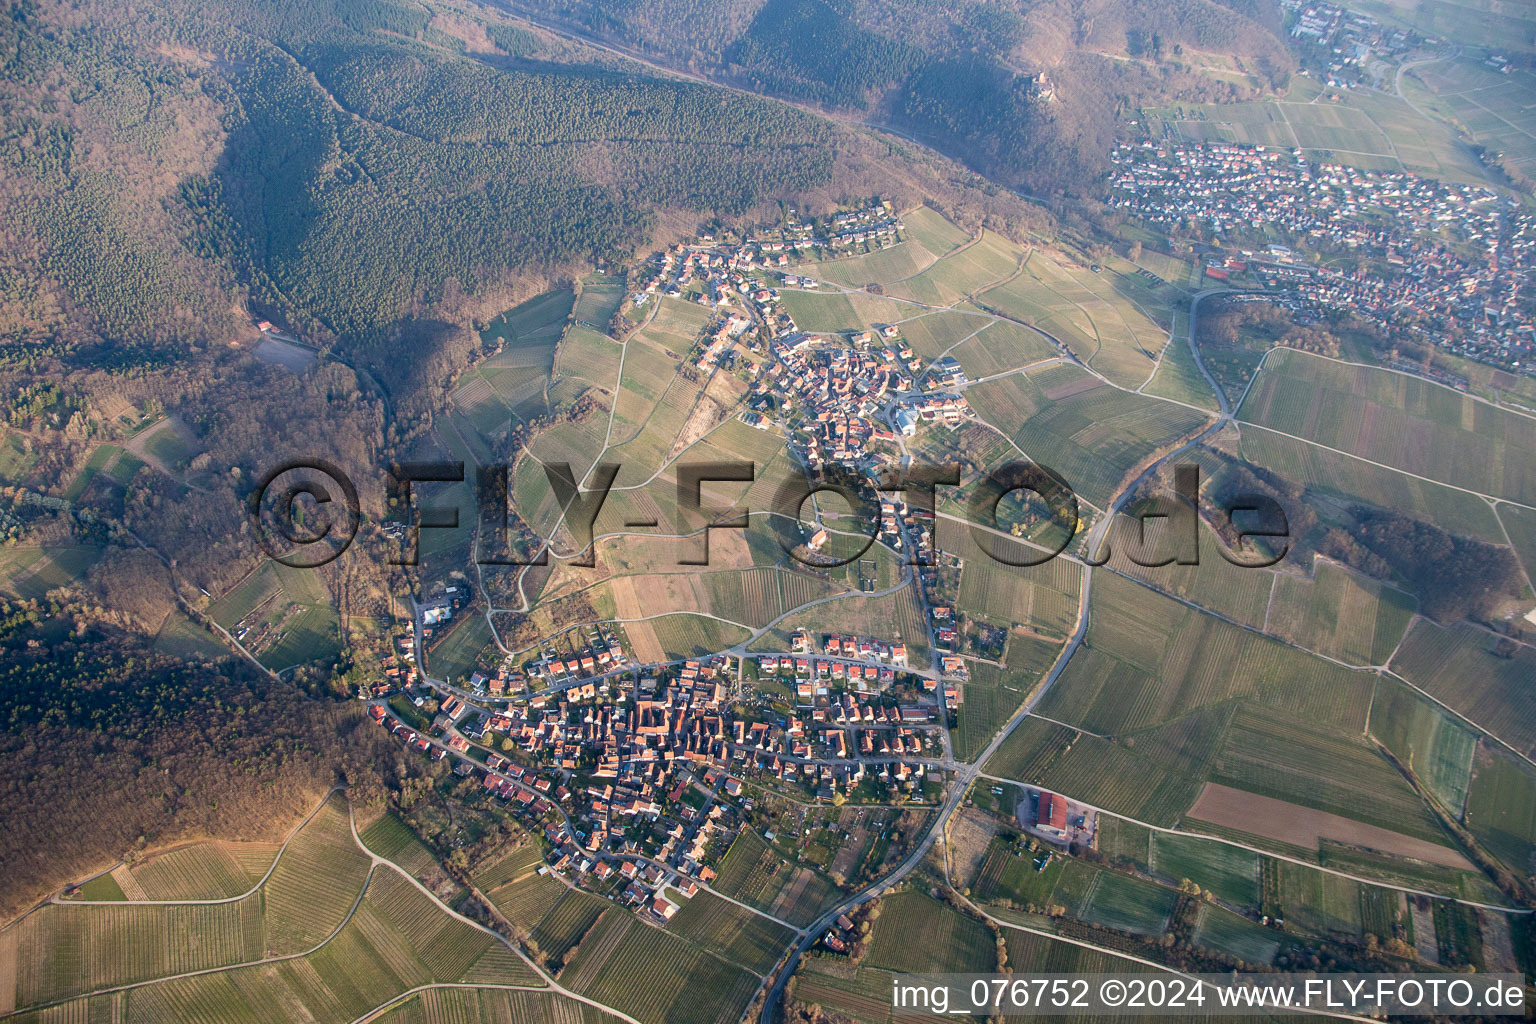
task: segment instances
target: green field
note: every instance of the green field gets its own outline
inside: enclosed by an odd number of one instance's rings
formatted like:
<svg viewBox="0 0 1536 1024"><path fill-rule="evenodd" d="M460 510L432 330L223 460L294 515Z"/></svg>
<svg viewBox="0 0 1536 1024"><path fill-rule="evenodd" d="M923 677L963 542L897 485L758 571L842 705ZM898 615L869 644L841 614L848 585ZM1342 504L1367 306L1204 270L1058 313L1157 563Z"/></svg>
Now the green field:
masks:
<svg viewBox="0 0 1536 1024"><path fill-rule="evenodd" d="M1440 707L1391 677L1385 677L1378 682L1370 714L1370 733L1409 768L1432 795L1453 815L1458 815L1466 802L1474 754L1478 740L1477 734Z"/></svg>
<svg viewBox="0 0 1536 1024"><path fill-rule="evenodd" d="M1528 873L1536 868L1536 770L1500 751L1485 748L1479 754L1468 794L1466 824L1490 850L1514 870Z"/></svg>
<svg viewBox="0 0 1536 1024"><path fill-rule="evenodd" d="M1079 910L1076 916L1087 922L1122 931L1143 935L1158 935L1167 927L1179 896L1175 890L1143 880L1103 870L1096 876L1083 906Z"/></svg>
<svg viewBox="0 0 1536 1024"><path fill-rule="evenodd" d="M498 655L489 622L484 615L477 612L469 612L457 617L458 621L452 624L451 630L428 654L428 668L436 676L461 685L466 682L484 654Z"/></svg>
<svg viewBox="0 0 1536 1024"><path fill-rule="evenodd" d="M482 341L494 345L499 341L504 344L503 365L513 365L507 358L513 352L529 353L541 349L552 349L573 309L574 296L571 291L562 289L543 293L524 302L491 321L481 332Z"/></svg>
<svg viewBox="0 0 1536 1024"><path fill-rule="evenodd" d="M1238 411L1240 419L1312 441L1343 452L1461 488L1530 505L1536 501L1536 418L1519 415L1419 377L1371 367L1346 364L1288 349L1271 350L1255 384Z"/></svg>
<svg viewBox="0 0 1536 1024"><path fill-rule="evenodd" d="M1197 944L1254 964L1270 964L1280 948L1279 933L1216 906L1205 904L1201 909L1193 940Z"/></svg>
<svg viewBox="0 0 1536 1024"><path fill-rule="evenodd" d="M1164 833L1154 833L1151 838L1151 865L1153 873L1176 884L1188 879L1226 903L1239 907L1257 908L1259 904L1259 855L1240 848L1207 840Z"/></svg>
<svg viewBox="0 0 1536 1024"><path fill-rule="evenodd" d="M566 954L596 922L598 918L610 905L606 900L579 891L567 890L532 931L528 941L554 963L559 963Z"/></svg>
<svg viewBox="0 0 1536 1024"><path fill-rule="evenodd" d="M209 616L243 642L266 667L279 671L311 661L334 659L340 650L339 619L318 574L268 561L262 564L208 608Z"/></svg>
<svg viewBox="0 0 1536 1024"><path fill-rule="evenodd" d="M827 333L862 330L867 326L846 294L831 292L818 292L786 289L781 292L782 304L800 330L815 333Z"/></svg>
<svg viewBox="0 0 1536 1024"><path fill-rule="evenodd" d="M1049 636L1066 637L1076 624L1082 572L1078 566L1059 558L1034 566L1013 566L994 560L973 543L969 535L955 536L954 543L946 542L946 547L960 555L964 560L958 604L964 614L1004 626L1024 626ZM1014 555L1020 558L1028 553L1019 549Z"/></svg>

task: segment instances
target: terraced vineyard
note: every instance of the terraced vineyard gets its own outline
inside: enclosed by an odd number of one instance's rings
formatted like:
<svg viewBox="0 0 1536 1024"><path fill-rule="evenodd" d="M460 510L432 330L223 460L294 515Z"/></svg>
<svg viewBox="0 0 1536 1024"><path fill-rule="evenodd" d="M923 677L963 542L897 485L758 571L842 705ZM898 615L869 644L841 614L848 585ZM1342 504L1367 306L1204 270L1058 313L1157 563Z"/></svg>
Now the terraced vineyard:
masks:
<svg viewBox="0 0 1536 1024"><path fill-rule="evenodd" d="M356 1018L397 994L424 984L457 982L471 975L494 984L537 987L544 984L531 967L492 933L459 919L393 867L368 868L368 857L353 841L344 800L333 794L286 844L269 878L250 896L221 902L149 904L68 901L40 907L0 933L0 1006L22 1008L59 1003L33 1020L98 1020L97 1014L136 1023L194 1020L228 1024L265 1024ZM202 844L164 854L139 868L151 888L229 886L277 851L268 845L233 857L222 844Z"/></svg>

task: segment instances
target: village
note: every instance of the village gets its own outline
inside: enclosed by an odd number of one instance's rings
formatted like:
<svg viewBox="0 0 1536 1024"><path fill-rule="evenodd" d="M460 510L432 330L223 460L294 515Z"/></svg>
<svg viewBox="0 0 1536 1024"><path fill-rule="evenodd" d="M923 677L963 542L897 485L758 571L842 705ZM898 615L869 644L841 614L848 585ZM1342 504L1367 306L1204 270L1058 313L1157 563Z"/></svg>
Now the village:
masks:
<svg viewBox="0 0 1536 1024"><path fill-rule="evenodd" d="M623 668L592 677L548 659L474 682L480 701L422 681L416 670L391 661L385 683L364 690L371 718L408 748L434 761L452 760L454 775L479 779L485 796L503 804L546 841L549 871L665 923L678 908L664 893L669 886L687 897L715 878L718 861L750 818L757 793L785 792L831 806L850 803L931 803L940 793L946 762L944 721L935 702L900 702L891 692L898 685L932 695L936 682L906 675L906 647L865 637L797 632L792 653L753 657L760 678L789 678L797 696L790 706L764 697L751 700L737 679L743 659L726 655L652 667L612 661ZM411 657L411 637L396 640L403 659ZM516 686L516 697L491 699Z"/></svg>
<svg viewBox="0 0 1536 1024"><path fill-rule="evenodd" d="M1437 182L1406 172L1374 172L1307 160L1296 151L1231 143L1175 145L1141 142L1121 144L1113 154L1112 204L1167 232L1197 227L1215 237L1205 273L1215 285L1244 270L1276 294L1297 299L1305 309L1344 311L1450 352L1514 372L1532 373L1536 338L1536 306L1522 287L1536 266L1536 220L1486 187Z"/></svg>

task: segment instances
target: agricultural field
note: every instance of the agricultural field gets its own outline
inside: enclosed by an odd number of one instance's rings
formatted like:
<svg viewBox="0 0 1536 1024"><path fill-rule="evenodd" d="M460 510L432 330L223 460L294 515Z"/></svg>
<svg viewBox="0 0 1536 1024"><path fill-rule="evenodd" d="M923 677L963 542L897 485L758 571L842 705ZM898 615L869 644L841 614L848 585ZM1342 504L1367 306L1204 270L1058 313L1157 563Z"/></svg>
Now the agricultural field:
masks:
<svg viewBox="0 0 1536 1024"><path fill-rule="evenodd" d="M706 891L701 891L685 901L669 925L671 931L735 964L739 964L758 974L765 974L780 958L795 936L790 929L767 918L743 909Z"/></svg>
<svg viewBox="0 0 1536 1024"><path fill-rule="evenodd" d="M369 851L396 864L414 877L419 877L437 867L437 858L418 837L415 832L393 813L386 813L360 833L363 844Z"/></svg>
<svg viewBox="0 0 1536 1024"><path fill-rule="evenodd" d="M1201 907L1193 937L1195 944L1232 956L1247 963L1258 964L1270 964L1282 946L1277 933L1250 920L1211 904L1206 904Z"/></svg>
<svg viewBox="0 0 1536 1024"><path fill-rule="evenodd" d="M1037 868L1037 855L1015 852L1010 843L995 837L990 844L970 888L974 899L983 902L998 902L1006 900L1018 909L1036 908L1043 910L1052 904L1052 895L1066 870L1078 862L1059 854L1053 855L1047 863ZM1070 869L1077 872L1083 869L1079 865Z"/></svg>
<svg viewBox="0 0 1536 1024"><path fill-rule="evenodd" d="M470 611L456 617L449 632L436 642L427 655L427 667L434 676L456 683L464 683L485 653L496 653L491 627L485 616L478 611Z"/></svg>
<svg viewBox="0 0 1536 1024"><path fill-rule="evenodd" d="M551 1024L619 1024L620 1019L595 1008L554 992L523 991L483 988L446 988L427 990L409 998L398 1006L373 1019L378 1024L430 1024L505 1021L527 1024L547 1022Z"/></svg>
<svg viewBox="0 0 1536 1024"><path fill-rule="evenodd" d="M158 854L131 867L132 877L148 900L204 900L223 899L243 895L259 882L273 864L279 847L275 844L231 844L215 842L202 842Z"/></svg>
<svg viewBox="0 0 1536 1024"><path fill-rule="evenodd" d="M1489 849L1512 869L1529 873L1536 868L1536 768L1518 761L1501 751L1485 746L1478 751L1466 806L1466 824Z"/></svg>
<svg viewBox="0 0 1536 1024"><path fill-rule="evenodd" d="M1385 665L1406 631L1416 608L1413 596L1322 559L1316 559L1312 579L1282 573L1275 577L1275 587L1265 628L1269 632L1302 647L1353 665Z"/></svg>
<svg viewBox="0 0 1536 1024"><path fill-rule="evenodd" d="M1086 899L1075 915L1086 922L1138 935L1157 935L1165 930L1170 921L1178 899L1178 893L1174 890L1154 883L1108 871L1101 871L1096 875Z"/></svg>
<svg viewBox="0 0 1536 1024"><path fill-rule="evenodd" d="M1165 827L1174 824L1195 799L1200 785L1193 779L1161 768L1155 763L1117 743L1032 717L1022 721L984 767L989 774L1040 786L1115 813Z"/></svg>
<svg viewBox="0 0 1536 1024"><path fill-rule="evenodd" d="M712 1024L716 1021L739 1018L759 984L759 978L667 932L642 924L635 916L618 908L609 908L581 943L572 962L560 974L561 984L647 1023L666 1021L670 1024ZM657 964L666 964L666 970L657 970Z"/></svg>
<svg viewBox="0 0 1536 1024"><path fill-rule="evenodd" d="M1008 435L1023 453L1053 470L1084 499L1099 509L1107 506L1131 472L1155 452L1190 434L1205 422L1204 414L1160 400L1134 395L1108 386L1073 366L1062 365L1013 375L969 388L967 398L985 419Z"/></svg>
<svg viewBox="0 0 1536 1024"><path fill-rule="evenodd" d="M1177 885L1186 878L1225 903L1237 907L1259 907L1260 859L1258 854L1233 846L1198 838L1158 832L1150 836L1150 866L1151 872Z"/></svg>
<svg viewBox="0 0 1536 1024"><path fill-rule="evenodd" d="M1536 510L1502 503L1497 509L1497 513L1508 536L1514 551L1522 566L1528 580L1536 580Z"/></svg>
<svg viewBox="0 0 1536 1024"><path fill-rule="evenodd" d="M937 257L945 256L969 240L969 235L931 207L920 206L902 215L905 235L919 244L928 252Z"/></svg>
<svg viewBox="0 0 1536 1024"><path fill-rule="evenodd" d="M1391 671L1493 735L1529 756L1536 752L1536 691L1529 683L1536 675L1536 649L1510 644L1508 651L1499 637L1470 625L1444 627L1422 618L1417 621L1391 662Z"/></svg>
<svg viewBox="0 0 1536 1024"><path fill-rule="evenodd" d="M998 235L983 230L978 237L945 255L923 272L887 287L888 295L936 306L951 305L974 295L992 284L1005 280L1018 272L1024 253L1017 245Z"/></svg>
<svg viewBox="0 0 1536 1024"><path fill-rule="evenodd" d="M1040 708L1042 715L1104 735L1116 735L1167 723L1198 708L1239 698L1256 699L1289 711L1327 714L1328 719L1363 729L1371 680L1177 602L1103 569L1096 571L1085 648L1075 656Z"/></svg>
<svg viewBox="0 0 1536 1024"><path fill-rule="evenodd" d="M1443 847L1450 843L1435 818L1395 769L1362 737L1317 726L1307 721L1284 719L1243 708L1234 718L1209 776L1212 782L1396 832Z"/></svg>
<svg viewBox="0 0 1536 1024"><path fill-rule="evenodd" d="M583 279L572 314L573 319L580 324L591 326L600 331L606 331L610 320L618 310L624 296L624 277L612 278L596 274Z"/></svg>
<svg viewBox="0 0 1536 1024"><path fill-rule="evenodd" d="M1219 412L1219 403L1210 383L1201 371L1186 339L1175 330L1172 340L1162 349L1160 359L1151 379L1142 390L1146 394L1198 407L1213 412ZM1187 316L1180 315L1181 322L1187 322Z"/></svg>
<svg viewBox="0 0 1536 1024"><path fill-rule="evenodd" d="M962 684L963 698L957 713L957 726L952 735L956 756L962 760L974 759L1034 690L1060 654L1061 644L1027 636L1015 636L1008 641L1004 657L1005 669L982 662L971 663L969 680Z"/></svg>
<svg viewBox="0 0 1536 1024"><path fill-rule="evenodd" d="M1529 505L1536 504L1536 418L1508 411L1423 378L1368 366L1347 364L1288 349L1271 350L1254 385L1238 411L1240 419L1384 465L1464 489Z"/></svg>
<svg viewBox="0 0 1536 1024"><path fill-rule="evenodd" d="M554 345L563 331L573 310L574 296L571 291L562 289L543 293L522 303L488 323L481 332L481 341L491 346L503 345L503 357L516 351L525 354L547 348L551 353ZM504 358L503 365L514 365Z"/></svg>
<svg viewBox="0 0 1536 1024"><path fill-rule="evenodd" d="M871 253L800 265L798 269L801 274L818 280L853 288L861 288L871 283L886 286L916 275L934 263L936 258L913 236L909 226L906 240L898 244L884 247Z"/></svg>
<svg viewBox="0 0 1536 1024"><path fill-rule="evenodd" d="M956 345L949 354L958 361L969 378L975 380L1013 371L1040 361L1058 357L1059 353L1046 337L1037 331L1006 320L995 320L974 336Z"/></svg>
<svg viewBox="0 0 1536 1024"><path fill-rule="evenodd" d="M837 899L838 891L825 877L804 867L797 867L786 862L751 829L743 829L717 867L718 875L712 887L720 893L798 926L809 924L826 905Z"/></svg>
<svg viewBox="0 0 1536 1024"><path fill-rule="evenodd" d="M1255 629L1264 629L1277 574L1270 569L1236 566L1222 556L1220 539L1202 524L1197 530L1198 564L1182 565L1175 563L1154 567L1137 564L1136 558L1146 562L1178 557L1180 552L1171 542L1166 519L1140 520L1121 514L1108 535L1109 556L1106 565L1115 572L1143 582L1164 593Z"/></svg>
<svg viewBox="0 0 1536 1024"><path fill-rule="evenodd" d="M257 884L277 845L206 843L169 851L121 873L123 883L110 903L71 902L43 906L0 933L0 1005L22 1007L65 1000L97 990L149 982L130 991L116 1009L124 1021L197 1020L264 1022L357 1016L390 995L424 983L458 981L494 947L509 953L497 937L451 917L399 872L386 867L369 870L369 860L353 839L345 801L333 794L293 836L260 888L243 898L229 899ZM537 985L535 974L514 955L496 960L495 981ZM152 905L123 901L126 886L135 899L226 900ZM83 898L100 895L100 887L86 886ZM68 1005L84 1010L84 999Z"/></svg>
<svg viewBox="0 0 1536 1024"><path fill-rule="evenodd" d="M1396 155L1392 139L1368 113L1345 103L1324 102L1308 103L1288 100L1255 102L1194 107L1179 111L1183 117L1165 112L1163 116L1183 138L1193 141L1233 142L1301 149L1308 158L1352 165L1367 170L1400 170L1403 165Z"/></svg>
<svg viewBox="0 0 1536 1024"><path fill-rule="evenodd" d="M953 310L941 310L904 319L897 324L901 339L907 342L919 357L930 362L960 346L996 322L983 314Z"/></svg>
<svg viewBox="0 0 1536 1024"><path fill-rule="evenodd" d="M1361 910L1362 906L1360 882L1285 861L1269 861L1266 870L1272 870L1278 878L1279 895L1278 904L1268 912L1285 919L1288 930L1296 929L1322 936L1336 935L1349 942L1358 941L1362 930Z"/></svg>
<svg viewBox="0 0 1536 1024"><path fill-rule="evenodd" d="M808 611L804 620L799 614L792 614L748 646L750 650L785 651L789 649L789 635L795 628L814 623L813 628L825 631L865 635L903 641L908 645L909 663L920 664L928 655L928 632L924 614L912 586L908 585L892 593L874 597L853 593L819 605Z"/></svg>
<svg viewBox="0 0 1536 1024"><path fill-rule="evenodd" d="M333 796L322 810L293 838L264 885L261 894L267 920L265 939L269 956L302 952L324 941L347 917L369 877L369 859L353 841L346 803L340 796Z"/></svg>
<svg viewBox="0 0 1536 1024"><path fill-rule="evenodd" d="M847 295L836 292L823 292L783 289L780 294L783 307L790 315L801 330L814 333L830 333L862 330L867 325Z"/></svg>
<svg viewBox="0 0 1536 1024"><path fill-rule="evenodd" d="M1241 450L1244 459L1306 487L1310 496L1358 501L1426 520L1445 530L1493 544L1506 543L1497 517L1488 504L1451 487L1410 476L1405 473L1248 424L1242 431Z"/></svg>
<svg viewBox="0 0 1536 1024"><path fill-rule="evenodd" d="M1383 677L1377 684L1370 715L1370 733L1419 778L1420 783L1453 815L1458 815L1465 805L1479 736L1439 706L1391 677Z"/></svg>
<svg viewBox="0 0 1536 1024"><path fill-rule="evenodd" d="M209 615L247 648L267 667L277 671L308 662L335 658L340 649L339 620L318 574L269 561L263 563L208 608Z"/></svg>
<svg viewBox="0 0 1536 1024"><path fill-rule="evenodd" d="M1536 77L1528 68L1516 67L1506 75L1489 68L1479 57L1470 54L1413 68L1403 88L1416 104L1466 131L1475 143L1502 154L1503 158L1528 177L1536 177L1536 134L1529 125L1528 110L1536 100ZM1432 7L1440 16L1433 20L1455 32L1466 32L1473 23L1481 22L1491 36L1483 44L1500 48L1516 37L1529 41L1536 26L1528 11L1516 5L1501 5L1498 13L1483 11L1468 17L1460 4L1438 2ZM1521 22L1511 24L1517 16Z"/></svg>
<svg viewBox="0 0 1536 1024"><path fill-rule="evenodd" d="M865 961L871 967L910 973L989 972L996 968L996 959L993 936L985 925L961 914L919 891L909 890L884 897Z"/></svg>
<svg viewBox="0 0 1536 1024"><path fill-rule="evenodd" d="M1160 326L1134 295L1136 287L1112 269L1092 273L1091 268L1033 252L1018 276L979 295L978 304L1034 326L1054 338L1091 367L1119 386L1136 390L1152 377L1159 354L1169 340L1170 313L1164 308L1152 311L1165 322Z"/></svg>
<svg viewBox="0 0 1536 1024"><path fill-rule="evenodd" d="M50 591L78 582L101 557L104 549L95 546L70 544L34 546L24 544L0 550L0 587L12 595L26 599L43 599Z"/></svg>
<svg viewBox="0 0 1536 1024"><path fill-rule="evenodd" d="M994 560L972 542L967 532L956 537L958 544L947 545L964 559L958 605L964 615L1007 627L1022 626L1047 636L1065 638L1076 624L1082 580L1082 568L1059 557L1035 566L1013 566ZM948 533L954 538L958 530Z"/></svg>
<svg viewBox="0 0 1536 1024"><path fill-rule="evenodd" d="M530 944L554 963L560 963L567 953L597 921L599 917L611 904L599 897L573 890L566 891L528 936Z"/></svg>

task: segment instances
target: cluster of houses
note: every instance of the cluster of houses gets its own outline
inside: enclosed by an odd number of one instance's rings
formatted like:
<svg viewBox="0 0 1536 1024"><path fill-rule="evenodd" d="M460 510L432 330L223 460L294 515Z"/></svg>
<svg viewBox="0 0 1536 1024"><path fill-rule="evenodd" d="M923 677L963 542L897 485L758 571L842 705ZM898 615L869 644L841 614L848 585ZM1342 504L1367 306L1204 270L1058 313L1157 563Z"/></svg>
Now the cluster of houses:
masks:
<svg viewBox="0 0 1536 1024"><path fill-rule="evenodd" d="M1328 86L1349 89L1368 77L1379 88L1385 72L1381 62L1401 59L1422 42L1416 33L1383 25L1370 15L1323 0L1280 0L1290 26L1290 37L1311 61L1322 64L1319 70Z"/></svg>
<svg viewBox="0 0 1536 1024"><path fill-rule="evenodd" d="M1411 332L1423 341L1511 371L1530 370L1536 338L1536 313L1521 287L1536 269L1536 219L1484 186L1436 182L1405 172L1374 172L1306 160L1294 151L1237 144L1167 145L1143 142L1120 145L1113 155L1113 204L1168 230L1197 223L1224 237L1246 238L1256 231L1280 232L1308 249L1353 257L1338 264L1307 265L1285 246L1247 253L1243 264L1268 285L1320 309L1349 311L1386 329ZM1213 277L1224 277L1230 265L1225 263Z"/></svg>

